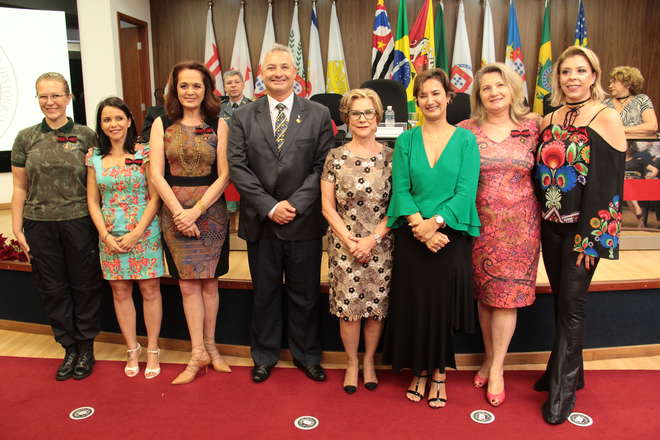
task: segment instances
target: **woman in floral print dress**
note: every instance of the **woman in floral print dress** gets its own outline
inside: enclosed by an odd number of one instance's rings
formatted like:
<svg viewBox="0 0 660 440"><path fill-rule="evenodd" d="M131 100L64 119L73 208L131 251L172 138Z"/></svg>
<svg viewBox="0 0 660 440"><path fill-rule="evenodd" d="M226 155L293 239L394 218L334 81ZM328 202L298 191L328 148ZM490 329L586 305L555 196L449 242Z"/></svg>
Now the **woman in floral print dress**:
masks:
<svg viewBox="0 0 660 440"><path fill-rule="evenodd" d="M388 309L388 296L392 264L392 244L386 224L386 215L391 189L391 163L392 149L377 142L375 138L376 128L383 115L382 105L377 94L369 89L355 89L346 93L340 102L340 112L352 135L352 141L330 151L327 156L321 180L322 204L323 213L330 226L328 245L330 291L330 312L340 318L340 332L348 359L344 382L344 390L351 395L357 390L358 378L358 349L361 319L366 319L365 328L364 380L366 389L373 390L377 387L374 357Z"/></svg>
<svg viewBox="0 0 660 440"><path fill-rule="evenodd" d="M100 258L103 275L111 284L117 319L126 342L128 358L124 371L127 377L135 377L139 372L138 358L142 349L136 338L136 312L132 296L133 280L137 281L143 298L144 316L148 339L148 361L144 374L147 379L155 378L160 372L158 343L162 314L160 279L164 272L160 227L156 216L160 200L155 190L149 182L149 146L134 143L137 135L132 113L120 98L112 97L104 100L99 104L97 115L97 134L100 147L89 150L86 159L88 170L87 190L89 211L100 237Z"/></svg>

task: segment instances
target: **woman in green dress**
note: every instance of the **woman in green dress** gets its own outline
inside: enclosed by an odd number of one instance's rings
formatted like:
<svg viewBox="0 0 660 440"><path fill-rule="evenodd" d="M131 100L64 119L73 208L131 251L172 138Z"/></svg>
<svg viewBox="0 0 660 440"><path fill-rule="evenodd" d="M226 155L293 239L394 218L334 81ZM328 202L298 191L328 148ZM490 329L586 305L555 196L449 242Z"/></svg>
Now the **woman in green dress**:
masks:
<svg viewBox="0 0 660 440"><path fill-rule="evenodd" d="M456 368L452 338L456 331L473 331L475 326L471 260L471 237L479 235L479 221L475 203L480 165L480 158L475 136L470 131L450 125L446 119L446 109L452 95L447 74L439 68L420 73L415 79L414 95L424 118L424 124L402 134L397 140L394 152L392 176L393 191L387 215L389 227L393 228L395 239L389 321L387 327L384 355L395 371L410 369L414 376L405 396L410 400L418 403L424 398L427 379L431 378L427 404L433 409L444 407L447 401L445 386L446 367Z"/></svg>

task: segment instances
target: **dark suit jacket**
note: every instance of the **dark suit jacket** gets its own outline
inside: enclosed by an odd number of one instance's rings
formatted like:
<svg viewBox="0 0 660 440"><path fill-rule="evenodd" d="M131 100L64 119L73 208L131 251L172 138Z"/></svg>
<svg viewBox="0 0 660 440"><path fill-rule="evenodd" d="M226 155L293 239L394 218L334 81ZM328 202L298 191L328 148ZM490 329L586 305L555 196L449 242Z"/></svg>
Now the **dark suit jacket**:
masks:
<svg viewBox="0 0 660 440"><path fill-rule="evenodd" d="M325 233L325 223L321 214L320 191L320 177L327 153L334 146L330 114L327 108L317 103L295 96L289 120L285 141L281 151L277 151L267 98L263 98L236 109L232 118L228 147L228 157L231 179L241 195L239 228L238 233L240 237L249 241L255 241L264 236L274 236L283 240L307 240L319 238ZM276 203L286 199L298 210L295 219L286 225L279 225L268 218L268 213Z"/></svg>
<svg viewBox="0 0 660 440"><path fill-rule="evenodd" d="M232 116L233 116L234 110L232 106L232 102L229 99L221 104L219 117L222 118L229 124ZM239 103L239 107L252 102L249 98L243 97Z"/></svg>

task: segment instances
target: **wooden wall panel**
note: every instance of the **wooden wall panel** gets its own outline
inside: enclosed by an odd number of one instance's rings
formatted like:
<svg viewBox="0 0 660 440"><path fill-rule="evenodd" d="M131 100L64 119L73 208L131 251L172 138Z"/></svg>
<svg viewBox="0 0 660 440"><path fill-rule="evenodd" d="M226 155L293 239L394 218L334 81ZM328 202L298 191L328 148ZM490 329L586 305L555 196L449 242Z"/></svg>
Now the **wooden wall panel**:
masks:
<svg viewBox="0 0 660 440"><path fill-rule="evenodd" d="M650 95L655 104L660 106L660 69L657 45L659 33L660 13L656 0L585 0L585 5L590 45L600 57L605 77L602 85L607 86L607 74L616 65L631 65L639 67L646 80L645 92ZM204 50L205 24L208 0L151 0L151 12L153 29L155 78L158 86L164 84L171 66L177 61L185 59L202 59ZM370 76L371 34L376 0L336 0L342 34L350 86L357 87ZM516 0L518 23L521 34L530 95L532 95L537 68L537 61L544 0ZM240 4L240 0L215 0L213 10L214 26L223 68L229 67ZM572 43L578 4L578 0L551 0L553 54L556 59L562 50ZM253 70L257 67L263 36L268 0L246 0L246 25ZM480 62L484 0L464 0L473 65L478 66ZM490 0L493 16L497 59L503 59L506 45L509 0ZM273 16L277 42L286 43L291 22L295 0L273 0ZM327 52L331 0L317 0L322 55L325 63ZM444 0L448 53L453 53L458 0ZM312 0L299 0L299 20L305 56L307 55ZM407 0L408 23L410 28L425 0ZM399 0L385 0L394 34L396 29ZM433 0L434 12L440 3Z"/></svg>

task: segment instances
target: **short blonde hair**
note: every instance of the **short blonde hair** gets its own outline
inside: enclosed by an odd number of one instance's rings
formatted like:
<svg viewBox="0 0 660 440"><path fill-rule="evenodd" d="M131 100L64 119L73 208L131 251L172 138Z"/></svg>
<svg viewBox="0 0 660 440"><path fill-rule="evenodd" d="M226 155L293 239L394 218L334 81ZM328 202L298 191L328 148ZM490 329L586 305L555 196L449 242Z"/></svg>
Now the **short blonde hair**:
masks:
<svg viewBox="0 0 660 440"><path fill-rule="evenodd" d="M372 101L376 114L377 123L382 120L384 111L381 101L378 95L374 90L366 88L351 89L343 95L340 102L339 109L342 121L348 125L349 115L353 102L358 99L369 99Z"/></svg>
<svg viewBox="0 0 660 440"><path fill-rule="evenodd" d="M480 96L480 89L483 76L490 73L499 73L504 83L509 90L511 97L511 103L509 109L509 116L514 123L520 124L525 115L529 113L529 107L524 104L524 95L522 78L510 68L502 63L497 62L488 64L480 69L476 74L474 78L474 91L471 96L472 113L471 117L480 123L486 119L487 113Z"/></svg>
<svg viewBox="0 0 660 440"><path fill-rule="evenodd" d="M583 56L588 62L592 70L596 75L595 80L590 89L591 93L591 98L595 101L600 102L605 98L606 94L602 87L601 82L602 72L599 60L596 54L591 50L585 47L575 46L570 46L560 55L553 66L551 77L552 97L550 105L554 107L558 107L566 103L565 96L560 86L559 79L561 66L566 59L575 56Z"/></svg>
<svg viewBox="0 0 660 440"><path fill-rule="evenodd" d="M44 80L51 81L57 81L63 84L65 95L71 95L69 84L65 77L61 74L57 72L47 72L40 75L35 82L35 91L40 81Z"/></svg>
<svg viewBox="0 0 660 440"><path fill-rule="evenodd" d="M640 94L643 86L644 79L639 69L629 66L616 66L610 73L610 80L615 80L620 81L623 85L629 89L631 95L635 95Z"/></svg>

